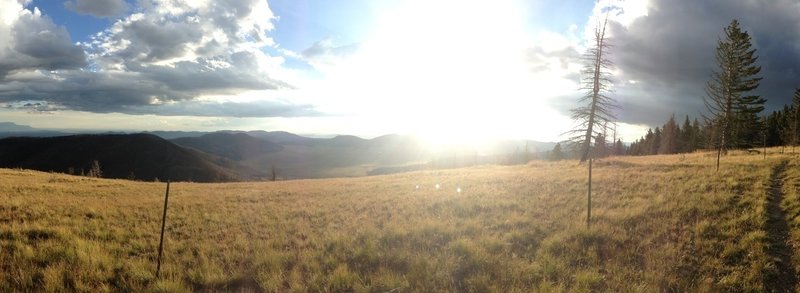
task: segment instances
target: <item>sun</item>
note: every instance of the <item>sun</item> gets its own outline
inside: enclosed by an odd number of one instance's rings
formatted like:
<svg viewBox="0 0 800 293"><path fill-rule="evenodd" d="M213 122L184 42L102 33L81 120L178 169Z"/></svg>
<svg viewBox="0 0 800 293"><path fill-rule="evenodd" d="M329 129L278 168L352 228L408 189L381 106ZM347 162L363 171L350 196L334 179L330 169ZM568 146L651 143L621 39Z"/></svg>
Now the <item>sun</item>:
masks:
<svg viewBox="0 0 800 293"><path fill-rule="evenodd" d="M573 90L576 86L568 82L548 80L548 76L537 76L531 73L526 62L526 49L530 41L525 26L521 5L513 1L500 1L489 3L474 1L420 1L410 0L390 8L376 25L370 38L361 45L358 52L332 79L337 97L338 111L364 113L381 118L372 122L389 129L401 129L424 138L437 145L451 144L476 145L493 139L536 138L548 139L559 135L563 130L554 130L553 123L563 123L563 117L542 104L543 96L554 95L556 91Z"/></svg>

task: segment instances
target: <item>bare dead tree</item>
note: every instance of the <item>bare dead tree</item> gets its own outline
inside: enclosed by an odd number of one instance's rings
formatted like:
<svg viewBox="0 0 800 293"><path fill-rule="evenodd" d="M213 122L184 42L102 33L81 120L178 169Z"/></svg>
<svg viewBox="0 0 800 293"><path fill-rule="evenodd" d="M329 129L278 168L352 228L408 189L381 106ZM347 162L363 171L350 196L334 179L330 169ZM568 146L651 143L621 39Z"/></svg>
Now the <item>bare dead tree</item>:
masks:
<svg viewBox="0 0 800 293"><path fill-rule="evenodd" d="M575 128L569 132L569 140L580 150L580 164L588 160L587 221L587 226L590 226L591 218L592 160L593 162L592 140L597 141L597 137L606 132L606 127L616 119L612 111L617 108L614 100L608 95L611 91L610 69L612 65L607 56L609 45L606 38L606 26L608 21L607 17L595 27L593 42L584 55L582 59L584 66L582 73L581 90L587 91L585 95L579 99L580 106L572 110L572 118L576 123Z"/></svg>
<svg viewBox="0 0 800 293"><path fill-rule="evenodd" d="M103 175L103 173L100 165L98 161L97 160L93 160L91 167L88 174L88 177L101 178Z"/></svg>

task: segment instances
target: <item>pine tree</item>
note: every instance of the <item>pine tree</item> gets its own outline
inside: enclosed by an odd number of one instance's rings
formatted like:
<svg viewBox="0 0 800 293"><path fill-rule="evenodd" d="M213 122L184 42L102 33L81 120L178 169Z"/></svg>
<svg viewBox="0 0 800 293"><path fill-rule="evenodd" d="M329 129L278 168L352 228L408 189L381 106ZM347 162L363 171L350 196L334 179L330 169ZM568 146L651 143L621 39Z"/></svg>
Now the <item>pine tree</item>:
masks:
<svg viewBox="0 0 800 293"><path fill-rule="evenodd" d="M559 161L563 159L565 157L564 156L561 145L560 143L557 143L554 147L552 151L550 153L550 160L555 161Z"/></svg>
<svg viewBox="0 0 800 293"><path fill-rule="evenodd" d="M659 154L659 149L661 146L662 137L663 133L661 129L658 127L656 127L653 133L653 138L651 144L650 143L651 148L648 154L650 155L654 155Z"/></svg>
<svg viewBox="0 0 800 293"><path fill-rule="evenodd" d="M639 154L639 147L640 143L641 143L639 139L636 140L630 144L627 150L626 154L630 156L638 156Z"/></svg>
<svg viewBox="0 0 800 293"><path fill-rule="evenodd" d="M625 147L621 139L617 139L615 143L614 142L613 153L616 156L620 156L625 154Z"/></svg>
<svg viewBox="0 0 800 293"><path fill-rule="evenodd" d="M689 119L689 116L687 115L682 125L681 130L681 135L680 139L679 152L683 153L687 153L694 152L693 140L695 135Z"/></svg>
<svg viewBox="0 0 800 293"><path fill-rule="evenodd" d="M755 54L756 50L752 48L750 36L746 31L742 31L737 20L734 19L729 26L724 29L725 38L718 41L715 57L719 71L713 71L711 80L706 84L704 102L711 115L706 119L714 128L714 145L717 150L717 169L719 169L719 158L731 147L751 146L757 138L759 127L758 115L764 108L765 100L756 95L745 95L759 86L761 78L756 76L761 70L760 66L754 65L758 57Z"/></svg>
<svg viewBox="0 0 800 293"><path fill-rule="evenodd" d="M613 123L612 136L613 136L611 141L612 143L616 143L617 139L617 123ZM612 155L620 155L619 153L615 153Z"/></svg>
<svg viewBox="0 0 800 293"><path fill-rule="evenodd" d="M645 135L640 147L640 151L639 155L652 155L651 150L653 149L654 139L655 136L652 129L650 127Z"/></svg>
<svg viewBox="0 0 800 293"><path fill-rule="evenodd" d="M792 148L792 152L794 153L794 147L800 143L800 87L794 93L790 119L791 125L789 128L790 130L790 136Z"/></svg>
<svg viewBox="0 0 800 293"><path fill-rule="evenodd" d="M787 144L791 144L792 138L792 116L794 112L794 106L784 105L783 111L778 113L778 131L780 140L779 145L783 146L782 153L785 148Z"/></svg>
<svg viewBox="0 0 800 293"><path fill-rule="evenodd" d="M661 154L673 154L677 152L677 141L679 138L679 129L676 123L673 115L663 127L662 136L658 153Z"/></svg>
<svg viewBox="0 0 800 293"><path fill-rule="evenodd" d="M766 142L768 147L772 147L781 145L782 139L781 140L782 125L780 124L782 112L781 110L776 110L770 114L767 118L766 133Z"/></svg>
<svg viewBox="0 0 800 293"><path fill-rule="evenodd" d="M594 153L594 157L597 158L603 158L609 155L608 145L607 144L605 135L601 133L596 136L595 140Z"/></svg>
<svg viewBox="0 0 800 293"><path fill-rule="evenodd" d="M696 150L707 147L705 143L707 139L706 136L705 129L701 125L698 119L699 118L695 118L692 123L692 130L694 134L694 137L692 141L693 149Z"/></svg>

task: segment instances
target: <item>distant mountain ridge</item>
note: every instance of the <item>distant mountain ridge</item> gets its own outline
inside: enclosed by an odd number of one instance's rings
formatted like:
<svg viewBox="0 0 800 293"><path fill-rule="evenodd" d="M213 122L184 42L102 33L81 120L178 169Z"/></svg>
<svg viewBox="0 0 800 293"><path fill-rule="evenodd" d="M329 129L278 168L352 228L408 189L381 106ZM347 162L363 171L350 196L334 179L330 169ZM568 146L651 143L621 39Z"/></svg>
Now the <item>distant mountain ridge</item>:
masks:
<svg viewBox="0 0 800 293"><path fill-rule="evenodd" d="M286 132L252 131L248 132L232 131L222 131L197 137L176 138L169 141L180 145L233 160L257 170L268 173L275 169L281 179L317 178L367 175L370 169L387 164L403 164L422 161L426 159L419 150L418 143L411 146L407 145L400 149L390 149L394 146L387 146L383 140L378 139L368 140L353 136L342 135L331 138L309 138ZM417 153L409 156L409 151ZM413 141L408 136L406 141Z"/></svg>
<svg viewBox="0 0 800 293"><path fill-rule="evenodd" d="M479 147L451 146L433 146L413 136L392 134L366 139L350 135L340 135L329 138L307 137L283 131L224 131L210 132L188 131L157 131L134 134L114 133L79 135L56 132L43 132L34 128L6 123L2 124L23 132L0 132L0 141L0 167L16 167L61 172L87 170L93 160L99 160L107 177L116 178L133 177L144 180L160 179L165 181L167 166L172 165L172 180L207 182L251 180L263 180L271 177L274 171L276 179L291 179L362 176L404 172L423 169L451 168L487 164L519 164L533 158L539 153L551 150L555 144L524 140L503 140L485 144ZM169 150L172 164L163 163L167 156L161 150Z"/></svg>
<svg viewBox="0 0 800 293"><path fill-rule="evenodd" d="M144 180L163 180L207 182L218 182L252 180L264 175L253 170L229 161L194 150L181 147L154 135L142 134L107 134L105 135L78 135L41 138L31 137L16 137L0 139L0 167L11 168L20 168L78 174L88 172L94 160L99 161L105 178L132 178Z"/></svg>
<svg viewBox="0 0 800 293"><path fill-rule="evenodd" d="M479 164L499 164L520 163L538 153L552 149L554 143L506 140L488 144L481 149L432 147L414 136L391 134L369 139L365 139L350 135L341 135L330 138L309 138L286 132L248 131L223 131L196 137L171 139L173 143L230 159L265 173L276 170L278 178L285 179L362 176L412 171L428 168L448 168L469 166Z"/></svg>
<svg viewBox="0 0 800 293"><path fill-rule="evenodd" d="M20 125L10 122L0 122L0 132L26 132L35 131L36 129L32 127L25 125Z"/></svg>

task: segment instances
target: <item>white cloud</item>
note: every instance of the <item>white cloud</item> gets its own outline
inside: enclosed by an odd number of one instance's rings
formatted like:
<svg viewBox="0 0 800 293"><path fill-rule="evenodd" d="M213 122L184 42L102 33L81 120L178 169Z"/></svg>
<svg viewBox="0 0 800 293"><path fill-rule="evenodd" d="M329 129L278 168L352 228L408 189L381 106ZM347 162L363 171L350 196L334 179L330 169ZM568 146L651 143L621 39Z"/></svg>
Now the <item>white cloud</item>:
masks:
<svg viewBox="0 0 800 293"><path fill-rule="evenodd" d="M266 33L274 28L272 22L275 18L265 1L241 1L223 2L201 1L163 1L147 0L142 2L142 12L137 13L116 22L102 34L96 36L92 47L101 66L105 61L114 64L121 60L127 62L137 62L145 65L153 63L169 65L176 62L230 55L239 52L248 51L255 52L266 46L271 46L275 43Z"/></svg>
<svg viewBox="0 0 800 293"><path fill-rule="evenodd" d="M73 69L81 67L86 64L84 52L77 46L73 44L65 28L57 26L47 17L42 15L38 9L26 9L23 3L13 0L0 0L0 82L7 75L14 72L23 71Z"/></svg>
<svg viewBox="0 0 800 293"><path fill-rule="evenodd" d="M329 72L335 67L343 63L357 53L359 48L359 44L337 45L334 42L330 37L316 42L310 47L302 51L299 56L295 56L305 61L316 69L323 72ZM291 52L288 56L292 56Z"/></svg>

